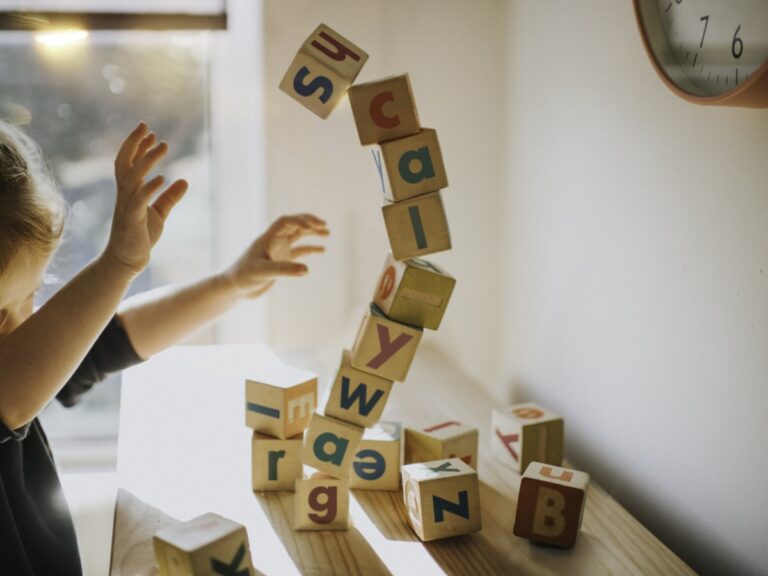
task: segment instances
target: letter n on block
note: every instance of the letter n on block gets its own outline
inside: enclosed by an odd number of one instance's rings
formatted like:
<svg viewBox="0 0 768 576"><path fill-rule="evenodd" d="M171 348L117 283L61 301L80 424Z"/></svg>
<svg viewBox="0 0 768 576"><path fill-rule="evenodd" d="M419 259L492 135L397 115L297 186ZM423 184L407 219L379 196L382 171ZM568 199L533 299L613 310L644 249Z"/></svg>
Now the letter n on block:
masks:
<svg viewBox="0 0 768 576"><path fill-rule="evenodd" d="M250 548L245 527L225 518L212 513L208 513L193 519L165 528L156 533L153 539L153 547L160 576L208 574L231 574L239 576L250 576L255 574L251 563Z"/></svg>
<svg viewBox="0 0 768 576"><path fill-rule="evenodd" d="M537 462L531 462L521 480L514 530L514 534L540 543L562 548L574 547L579 535L589 481L589 475L583 472L563 468Z"/></svg>
<svg viewBox="0 0 768 576"><path fill-rule="evenodd" d="M385 193L385 198L395 202L409 199L419 195L448 187L448 181L436 130L429 128L424 128L417 134L380 143L380 148L389 186Z"/></svg>
<svg viewBox="0 0 768 576"><path fill-rule="evenodd" d="M246 409L246 425L258 432L283 439L295 436L303 432L308 425L317 404L317 378L315 374L286 366L280 366L257 374L246 381L245 405Z"/></svg>
<svg viewBox="0 0 768 576"><path fill-rule="evenodd" d="M295 480L302 478L302 466L300 456L303 443L303 434L284 440L271 437L254 432L252 440L252 489L268 491L294 491Z"/></svg>
<svg viewBox="0 0 768 576"><path fill-rule="evenodd" d="M400 486L401 438L401 424L396 422L380 422L371 428L366 429L363 438L358 447L350 476L350 488L366 490L399 490Z"/></svg>
<svg viewBox="0 0 768 576"><path fill-rule="evenodd" d="M288 69L280 84L280 89L310 110L322 118L327 118L351 85L368 59L368 55L361 49L342 36L322 23L304 43Z"/></svg>
<svg viewBox="0 0 768 576"><path fill-rule="evenodd" d="M481 527L481 510L479 498L479 483L476 471L457 458L406 465L402 467L403 486L405 505L409 524L422 541L427 541L479 531Z"/></svg>
<svg viewBox="0 0 768 576"><path fill-rule="evenodd" d="M331 417L315 414L305 435L305 439L301 457L303 463L325 473L337 478L347 478L355 454L363 434L364 428Z"/></svg>
<svg viewBox="0 0 768 576"><path fill-rule="evenodd" d="M564 423L562 417L535 403L515 404L503 409L494 409L492 413L491 446L493 457L518 472L524 472L530 462L537 461L558 466L562 464L564 444Z"/></svg>
<svg viewBox="0 0 768 576"><path fill-rule="evenodd" d="M392 320L385 315L375 304L371 304L369 312L364 319L357 336L352 352L350 361L353 368L394 381L404 381L410 368L423 332L421 328L407 325Z"/></svg>
<svg viewBox="0 0 768 576"><path fill-rule="evenodd" d="M455 286L456 280L440 267L424 259L414 258L399 262L390 253L387 258L374 295L374 303L390 318L396 321L437 331L441 323Z"/></svg>
<svg viewBox="0 0 768 576"><path fill-rule="evenodd" d="M299 530L346 530L348 526L349 494L348 482L322 474L315 474L312 478L297 480L294 504L294 529Z"/></svg>
<svg viewBox="0 0 768 576"><path fill-rule="evenodd" d="M418 114L408 74L355 85L349 89L349 98L361 145L370 145L419 133L420 129Z"/></svg>
<svg viewBox="0 0 768 576"><path fill-rule="evenodd" d="M392 253L395 259L400 260L426 255L451 249L450 233L442 199L441 192L437 191L408 200L387 204L382 207L383 216L389 239Z"/></svg>
<svg viewBox="0 0 768 576"><path fill-rule="evenodd" d="M380 418L389 396L393 381L353 368L350 363L350 352L344 349L340 366L326 405L325 414L363 427L373 426Z"/></svg>

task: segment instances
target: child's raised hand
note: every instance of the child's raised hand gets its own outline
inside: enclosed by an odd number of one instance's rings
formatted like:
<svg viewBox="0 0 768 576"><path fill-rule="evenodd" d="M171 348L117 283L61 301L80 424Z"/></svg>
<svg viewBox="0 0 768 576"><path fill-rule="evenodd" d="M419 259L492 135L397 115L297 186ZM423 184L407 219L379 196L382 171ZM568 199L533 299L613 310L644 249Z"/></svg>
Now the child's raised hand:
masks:
<svg viewBox="0 0 768 576"><path fill-rule="evenodd" d="M188 185L183 179L175 181L159 194L151 204L152 199L163 186L164 178L159 175L145 182L147 175L168 150L168 145L164 142L157 143L155 134L150 132L146 124L142 121L129 135L123 143L115 159L115 174L117 186L117 198L110 237L106 252L136 275L147 266L151 249L162 234L165 221L172 210L186 192Z"/></svg>
<svg viewBox="0 0 768 576"><path fill-rule="evenodd" d="M239 260L225 272L225 276L237 290L242 298L254 298L261 295L271 287L278 276L304 276L308 270L305 264L294 262L298 258L309 254L324 252L324 247L317 245L295 245L302 237L310 235L325 236L329 234L325 221L311 214L300 214L288 216L283 216L274 222L266 232L254 241Z"/></svg>

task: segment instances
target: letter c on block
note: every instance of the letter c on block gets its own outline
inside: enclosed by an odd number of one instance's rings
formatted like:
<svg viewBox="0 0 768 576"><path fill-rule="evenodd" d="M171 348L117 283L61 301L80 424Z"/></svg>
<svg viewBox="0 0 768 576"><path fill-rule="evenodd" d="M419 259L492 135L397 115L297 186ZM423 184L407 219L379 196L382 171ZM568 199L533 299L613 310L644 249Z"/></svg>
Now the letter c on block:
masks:
<svg viewBox="0 0 768 576"><path fill-rule="evenodd" d="M376 95L371 101L369 109L370 116L375 124L382 128L389 129L396 127L400 124L400 120L399 115L389 116L384 115L383 108L387 102L394 102L394 95L390 90Z"/></svg>

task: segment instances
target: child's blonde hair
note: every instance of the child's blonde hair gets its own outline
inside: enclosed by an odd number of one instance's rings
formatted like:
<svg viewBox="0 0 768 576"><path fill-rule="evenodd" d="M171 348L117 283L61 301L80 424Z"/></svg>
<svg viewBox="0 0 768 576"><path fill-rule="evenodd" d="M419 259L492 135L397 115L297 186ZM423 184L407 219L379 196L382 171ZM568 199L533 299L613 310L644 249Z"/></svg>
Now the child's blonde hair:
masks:
<svg viewBox="0 0 768 576"><path fill-rule="evenodd" d="M59 243L64 228L65 204L38 146L22 130L0 119L0 276L11 262L22 249L36 255L45 256L50 255Z"/></svg>

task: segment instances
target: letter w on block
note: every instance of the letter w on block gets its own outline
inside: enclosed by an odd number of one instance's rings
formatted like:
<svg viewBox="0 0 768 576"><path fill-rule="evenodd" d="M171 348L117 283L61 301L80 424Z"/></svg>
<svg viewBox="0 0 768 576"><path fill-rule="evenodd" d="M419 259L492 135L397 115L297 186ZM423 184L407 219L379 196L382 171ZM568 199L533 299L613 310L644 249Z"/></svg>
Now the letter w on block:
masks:
<svg viewBox="0 0 768 576"><path fill-rule="evenodd" d="M377 328L380 350L380 352L366 365L371 368L378 369L389 359L411 340L412 336L404 333L400 334L394 341L390 341L389 327L377 323Z"/></svg>
<svg viewBox="0 0 768 576"><path fill-rule="evenodd" d="M213 571L213 574L224 576L250 576L250 571L248 567L242 569L239 569L241 563L245 555L245 545L243 542L238 549L232 561L228 564L214 558L211 559L211 567Z"/></svg>
<svg viewBox="0 0 768 576"><path fill-rule="evenodd" d="M358 413L363 416L368 416L384 394L384 390L377 390L368 401L367 386L363 383L359 384L350 395L350 382L348 377L342 377L342 382L340 402L343 409L348 410L356 403L359 403Z"/></svg>
<svg viewBox="0 0 768 576"><path fill-rule="evenodd" d="M469 504L468 493L465 489L458 493L459 498L459 502L455 503L435 495L433 495L433 502L435 522L444 522L444 513L448 512L466 519L469 519Z"/></svg>

